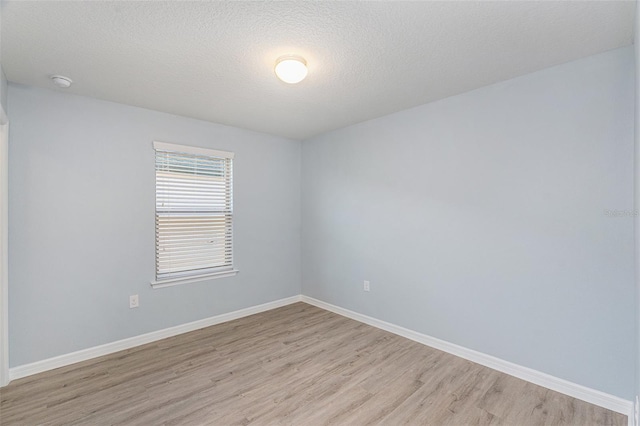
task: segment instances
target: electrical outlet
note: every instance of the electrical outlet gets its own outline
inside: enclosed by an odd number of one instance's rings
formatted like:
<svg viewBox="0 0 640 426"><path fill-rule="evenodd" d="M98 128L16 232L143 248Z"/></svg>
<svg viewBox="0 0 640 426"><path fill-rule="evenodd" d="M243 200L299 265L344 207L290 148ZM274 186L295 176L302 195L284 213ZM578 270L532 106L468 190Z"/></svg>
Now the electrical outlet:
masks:
<svg viewBox="0 0 640 426"><path fill-rule="evenodd" d="M139 307L139 298L137 294L135 295L131 295L129 299L129 302L130 308L135 308Z"/></svg>
<svg viewBox="0 0 640 426"><path fill-rule="evenodd" d="M364 291L369 292L370 290L370 282L365 280L364 282L364 286L363 287Z"/></svg>

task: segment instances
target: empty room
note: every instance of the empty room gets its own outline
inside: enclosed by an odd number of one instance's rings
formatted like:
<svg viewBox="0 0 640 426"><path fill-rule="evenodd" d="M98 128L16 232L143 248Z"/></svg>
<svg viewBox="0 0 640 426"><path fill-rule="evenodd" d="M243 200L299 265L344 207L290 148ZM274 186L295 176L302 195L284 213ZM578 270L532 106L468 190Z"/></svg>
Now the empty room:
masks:
<svg viewBox="0 0 640 426"><path fill-rule="evenodd" d="M634 1L0 1L0 425L640 425L640 77L640 13Z"/></svg>

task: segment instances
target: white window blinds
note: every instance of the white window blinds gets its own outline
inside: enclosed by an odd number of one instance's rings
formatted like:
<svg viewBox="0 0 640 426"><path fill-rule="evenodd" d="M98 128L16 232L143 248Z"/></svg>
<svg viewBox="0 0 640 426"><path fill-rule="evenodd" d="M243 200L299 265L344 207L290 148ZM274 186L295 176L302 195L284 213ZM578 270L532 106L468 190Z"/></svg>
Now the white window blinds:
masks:
<svg viewBox="0 0 640 426"><path fill-rule="evenodd" d="M232 236L233 208L232 174L233 153L228 152L154 142L156 154L156 276L157 282L226 272L233 270L233 240Z"/></svg>

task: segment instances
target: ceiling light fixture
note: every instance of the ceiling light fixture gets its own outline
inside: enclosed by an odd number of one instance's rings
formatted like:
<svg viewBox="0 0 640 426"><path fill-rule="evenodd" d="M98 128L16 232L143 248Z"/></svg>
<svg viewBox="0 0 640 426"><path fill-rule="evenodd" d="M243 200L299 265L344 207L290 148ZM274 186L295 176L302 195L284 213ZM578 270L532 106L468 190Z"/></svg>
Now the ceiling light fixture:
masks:
<svg viewBox="0 0 640 426"><path fill-rule="evenodd" d="M53 84L60 88L68 88L72 84L72 80L69 78L64 76L58 75L54 75L49 78L52 80Z"/></svg>
<svg viewBox="0 0 640 426"><path fill-rule="evenodd" d="M280 57L276 60L275 73L279 79L286 83L293 84L300 82L306 77L308 71L306 60L300 56L296 55L285 55Z"/></svg>

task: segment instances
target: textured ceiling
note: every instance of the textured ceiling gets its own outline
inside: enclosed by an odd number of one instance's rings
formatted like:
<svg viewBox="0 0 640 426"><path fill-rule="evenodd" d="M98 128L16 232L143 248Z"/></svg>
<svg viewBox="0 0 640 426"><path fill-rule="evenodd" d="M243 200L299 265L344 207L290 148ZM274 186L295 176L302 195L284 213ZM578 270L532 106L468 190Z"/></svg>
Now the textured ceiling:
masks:
<svg viewBox="0 0 640 426"><path fill-rule="evenodd" d="M305 139L324 132L442 98L578 58L632 44L635 2L163 2L2 2L2 63L9 81L53 89L48 75L62 73L75 81L69 92L298 139ZM281 82L273 74L274 59L285 53L298 53L308 59L309 75L301 84L291 86Z"/></svg>

